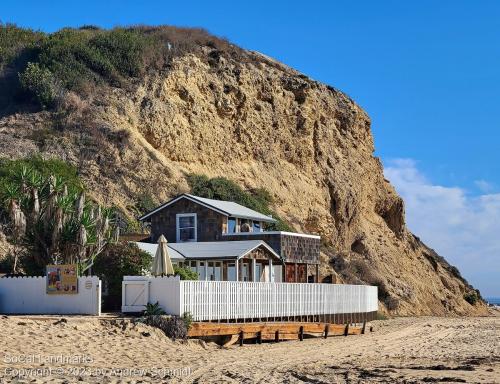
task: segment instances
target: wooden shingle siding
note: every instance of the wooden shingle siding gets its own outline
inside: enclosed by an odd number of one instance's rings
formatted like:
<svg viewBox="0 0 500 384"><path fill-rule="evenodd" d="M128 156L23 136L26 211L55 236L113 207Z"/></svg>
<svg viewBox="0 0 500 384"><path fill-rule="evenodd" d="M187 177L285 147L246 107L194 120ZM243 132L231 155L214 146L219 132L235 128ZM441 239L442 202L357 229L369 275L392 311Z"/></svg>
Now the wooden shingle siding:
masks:
<svg viewBox="0 0 500 384"><path fill-rule="evenodd" d="M263 240L280 255L284 258L286 263L320 264L320 239L308 237L288 235L289 234L267 233L263 232L258 234L248 234L226 235L220 240Z"/></svg>
<svg viewBox="0 0 500 384"><path fill-rule="evenodd" d="M180 214L195 213L197 217L197 241L200 242L221 240L222 228L225 221L225 216L213 210L191 201L187 199L182 199L169 206L151 216L151 241L156 242L161 234L165 236L168 242L176 243L176 215Z"/></svg>
<svg viewBox="0 0 500 384"><path fill-rule="evenodd" d="M280 235L281 250L281 254L285 259L286 262L290 262L312 264L318 264L320 255L320 239L314 238L302 237L284 234Z"/></svg>

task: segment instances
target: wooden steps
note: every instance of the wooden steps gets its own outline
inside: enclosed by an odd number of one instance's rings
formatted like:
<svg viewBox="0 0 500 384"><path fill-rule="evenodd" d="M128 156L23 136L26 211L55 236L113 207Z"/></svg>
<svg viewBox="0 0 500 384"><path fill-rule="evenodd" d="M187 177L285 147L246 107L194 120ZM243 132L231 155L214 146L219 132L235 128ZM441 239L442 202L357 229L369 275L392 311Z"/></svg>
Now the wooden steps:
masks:
<svg viewBox="0 0 500 384"><path fill-rule="evenodd" d="M361 327L347 324L342 324L298 322L283 322L277 323L273 322L259 323L216 323L198 322L192 324L188 333L188 337L197 338L225 336L226 340L222 345L227 346L234 344L239 341L242 346L244 340L254 340L258 343L263 341L302 340L306 337L322 337L356 335L364 334L365 324Z"/></svg>

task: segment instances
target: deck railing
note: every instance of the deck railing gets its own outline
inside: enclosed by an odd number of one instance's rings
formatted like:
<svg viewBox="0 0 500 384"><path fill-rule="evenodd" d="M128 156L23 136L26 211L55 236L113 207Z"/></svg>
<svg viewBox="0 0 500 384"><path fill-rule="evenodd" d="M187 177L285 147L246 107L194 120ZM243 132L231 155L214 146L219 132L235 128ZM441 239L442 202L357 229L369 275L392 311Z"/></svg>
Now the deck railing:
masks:
<svg viewBox="0 0 500 384"><path fill-rule="evenodd" d="M196 320L259 319L309 317L338 314L349 314L375 312L378 308L377 287L370 286L319 284L248 282L182 281L180 287L180 313L190 312Z"/></svg>
<svg viewBox="0 0 500 384"><path fill-rule="evenodd" d="M314 319L320 319L325 316L349 315L349 318L364 320L367 314L375 314L378 308L377 287L373 286L330 284L310 284L288 283L200 281L181 281L175 278L133 277L125 277L123 284L123 312L137 312L143 309L147 302L158 302L168 314L179 315L189 312L195 321L282 319L304 317Z"/></svg>

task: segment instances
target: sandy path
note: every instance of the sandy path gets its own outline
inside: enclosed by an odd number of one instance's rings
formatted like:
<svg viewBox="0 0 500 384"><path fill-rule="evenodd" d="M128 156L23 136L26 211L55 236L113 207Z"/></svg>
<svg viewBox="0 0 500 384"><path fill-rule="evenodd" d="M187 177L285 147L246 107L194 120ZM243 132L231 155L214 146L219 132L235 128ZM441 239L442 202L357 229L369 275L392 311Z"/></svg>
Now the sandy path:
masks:
<svg viewBox="0 0 500 384"><path fill-rule="evenodd" d="M255 383L356 383L388 382L409 383L437 382L500 383L500 317L468 318L404 318L374 322L375 332L362 336L337 337L255 345L251 344L223 349L214 344L195 341L184 343L171 341L159 331L152 328L86 318L67 318L67 322L54 324L55 320L51 319L0 318L0 382L69 382L112 383L116 382ZM66 359L80 355L80 361L53 361L62 356ZM31 357L31 361L14 361L19 356ZM126 371L130 368L139 368L144 371ZM39 371L19 371L35 368ZM165 369L180 369L174 373Z"/></svg>

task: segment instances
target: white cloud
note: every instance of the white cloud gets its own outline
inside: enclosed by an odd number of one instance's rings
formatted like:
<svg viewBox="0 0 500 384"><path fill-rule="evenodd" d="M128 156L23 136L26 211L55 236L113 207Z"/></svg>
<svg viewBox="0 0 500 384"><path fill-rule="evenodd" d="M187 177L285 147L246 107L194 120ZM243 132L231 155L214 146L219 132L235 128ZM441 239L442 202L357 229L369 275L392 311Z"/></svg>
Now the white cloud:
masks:
<svg viewBox="0 0 500 384"><path fill-rule="evenodd" d="M475 287L479 288L484 296L500 296L500 194L488 193L477 196L472 196L464 189L457 187L446 187L433 184L418 170L416 162L410 159L395 159L387 161L384 174L392 183L405 201L407 225L413 233L421 238L425 243L447 259L452 264L457 266L461 272Z"/></svg>
<svg viewBox="0 0 500 384"><path fill-rule="evenodd" d="M480 191L484 192L485 193L491 192L493 189L493 185L485 180L479 179L481 180L475 180L474 183Z"/></svg>

